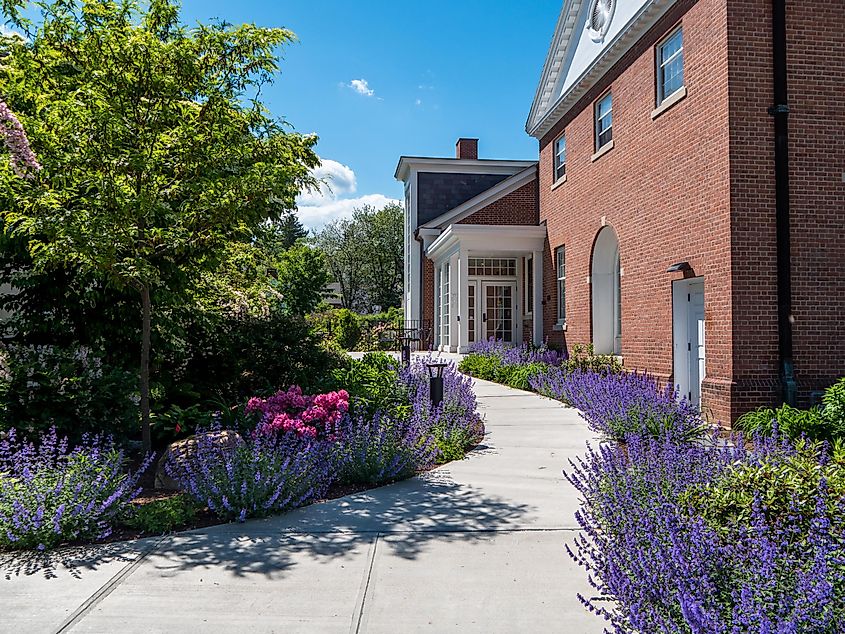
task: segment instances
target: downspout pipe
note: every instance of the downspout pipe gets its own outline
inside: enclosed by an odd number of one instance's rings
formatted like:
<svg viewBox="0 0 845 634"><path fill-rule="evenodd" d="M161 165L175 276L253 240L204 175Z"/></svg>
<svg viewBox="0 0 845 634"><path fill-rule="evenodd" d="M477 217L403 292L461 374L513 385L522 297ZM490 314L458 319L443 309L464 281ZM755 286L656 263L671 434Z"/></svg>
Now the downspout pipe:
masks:
<svg viewBox="0 0 845 634"><path fill-rule="evenodd" d="M772 27L773 57L773 104L768 111L774 120L775 203L776 225L776 247L779 369L783 402L795 406L797 389L794 371L793 344L793 326L791 276L790 204L789 157L787 65L786 0L773 0Z"/></svg>

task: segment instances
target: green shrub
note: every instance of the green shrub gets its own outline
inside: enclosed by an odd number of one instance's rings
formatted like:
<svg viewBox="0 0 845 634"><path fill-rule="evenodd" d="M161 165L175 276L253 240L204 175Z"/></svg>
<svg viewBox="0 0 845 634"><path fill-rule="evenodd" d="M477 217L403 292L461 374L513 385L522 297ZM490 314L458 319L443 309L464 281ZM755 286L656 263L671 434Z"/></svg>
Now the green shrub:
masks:
<svg viewBox="0 0 845 634"><path fill-rule="evenodd" d="M350 394L350 406L353 413L366 413L373 414L377 411L386 411L399 418L408 414L410 410L407 393L398 380L398 362L391 356L382 352L367 353L361 360L348 359L343 367L332 370L333 389L344 389Z"/></svg>
<svg viewBox="0 0 845 634"><path fill-rule="evenodd" d="M548 364L539 362L535 362L522 365L503 366L499 369L498 376L498 381L513 388L527 391L531 391L530 379L535 376L549 370L552 366Z"/></svg>
<svg viewBox="0 0 845 634"><path fill-rule="evenodd" d="M775 409L763 407L740 416L734 424L734 428L746 434L760 433L766 435L772 435L775 424L780 432L791 438L797 438L804 435L813 440L832 440L835 436L835 431L830 421L817 406L805 411L785 404Z"/></svg>
<svg viewBox="0 0 845 634"><path fill-rule="evenodd" d="M822 400L824 407L824 415L828 419L835 430L838 437L845 437L845 376L831 386L827 388L823 396Z"/></svg>
<svg viewBox="0 0 845 634"><path fill-rule="evenodd" d="M480 434L478 430L462 427L456 428L453 426L448 427L435 424L431 430L438 453L438 463L445 463L456 460L463 460L467 454L478 442Z"/></svg>
<svg viewBox="0 0 845 634"><path fill-rule="evenodd" d="M0 343L0 430L14 428L32 435L46 431L54 427L61 436L67 435L73 441L79 440L85 432L103 433L124 437L136 431L138 424L137 392L138 388L137 372L109 365L105 360L102 352L78 345L65 348L54 346L41 346Z"/></svg>
<svg viewBox="0 0 845 634"><path fill-rule="evenodd" d="M156 445L161 446L167 445L178 439L194 434L198 428L207 427L211 421L211 413L198 405L193 405L183 408L176 405L170 405L166 410L159 412L154 411L151 416L152 436Z"/></svg>
<svg viewBox="0 0 845 634"><path fill-rule="evenodd" d="M617 357L613 355L603 354L595 354L593 343L588 344L575 344L572 349L572 355L561 364L561 368L567 372L578 370L591 371L605 373L617 373L622 371L622 365Z"/></svg>
<svg viewBox="0 0 845 634"><path fill-rule="evenodd" d="M743 463L728 469L710 484L692 487L682 494L680 500L682 506L704 518L709 525L724 534L751 525L752 513L756 495L768 522L773 525L790 525L806 536L815 512L820 482L825 478L829 494L827 517L840 532L845 528L845 507L840 503L845 495L845 452L839 447L830 459L822 459L823 444L799 440L794 453L773 453L757 464Z"/></svg>
<svg viewBox="0 0 845 634"><path fill-rule="evenodd" d="M189 525L194 521L201 507L186 494L179 494L171 497L158 499L142 504L132 503L132 507L121 522L128 527L150 534L162 534L171 532Z"/></svg>
<svg viewBox="0 0 845 634"><path fill-rule="evenodd" d="M479 379L491 381L497 381L499 376L499 371L502 366L502 361L497 355L477 354L469 354L461 360L459 367L459 371Z"/></svg>

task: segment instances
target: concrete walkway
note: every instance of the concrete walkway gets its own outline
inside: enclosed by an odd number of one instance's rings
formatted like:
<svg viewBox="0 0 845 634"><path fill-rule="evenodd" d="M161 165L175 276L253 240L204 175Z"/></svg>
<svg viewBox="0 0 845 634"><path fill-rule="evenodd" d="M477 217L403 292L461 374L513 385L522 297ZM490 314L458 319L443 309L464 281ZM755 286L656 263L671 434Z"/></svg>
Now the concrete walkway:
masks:
<svg viewBox="0 0 845 634"><path fill-rule="evenodd" d="M593 594L584 572L571 561L563 547L576 533L577 494L560 475L570 458L582 452L589 435L576 413L538 396L479 381L476 389L489 432L484 444L468 458L408 481L302 509L266 520L220 526L158 539L41 554L12 555L0 560L0 599L4 632L391 632L602 632L602 621L586 612L575 593Z"/></svg>

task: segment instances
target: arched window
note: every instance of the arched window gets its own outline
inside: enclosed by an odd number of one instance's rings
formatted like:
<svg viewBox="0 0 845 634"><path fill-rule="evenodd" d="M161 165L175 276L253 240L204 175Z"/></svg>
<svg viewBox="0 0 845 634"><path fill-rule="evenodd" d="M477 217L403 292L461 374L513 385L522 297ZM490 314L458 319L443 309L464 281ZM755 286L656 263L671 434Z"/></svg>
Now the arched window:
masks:
<svg viewBox="0 0 845 634"><path fill-rule="evenodd" d="M612 354L621 355L621 335L622 331L621 310L621 270L618 237L612 227L606 226L600 230L593 247L591 276L593 341L595 352L599 354Z"/></svg>

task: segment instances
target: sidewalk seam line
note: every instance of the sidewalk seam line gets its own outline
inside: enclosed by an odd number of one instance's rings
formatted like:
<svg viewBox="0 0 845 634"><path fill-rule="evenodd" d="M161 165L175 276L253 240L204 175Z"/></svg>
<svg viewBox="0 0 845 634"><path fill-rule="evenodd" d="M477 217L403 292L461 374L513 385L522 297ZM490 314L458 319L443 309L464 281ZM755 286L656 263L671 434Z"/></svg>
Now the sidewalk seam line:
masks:
<svg viewBox="0 0 845 634"><path fill-rule="evenodd" d="M359 634L361 628L366 601L372 575L378 545L381 534L380 532L376 532L364 586L360 607L354 629L354 634Z"/></svg>
<svg viewBox="0 0 845 634"><path fill-rule="evenodd" d="M87 599L56 629L56 634L69 631L99 604L106 598L127 578L165 541L166 537L163 537L141 552L138 557L115 574L110 580Z"/></svg>

